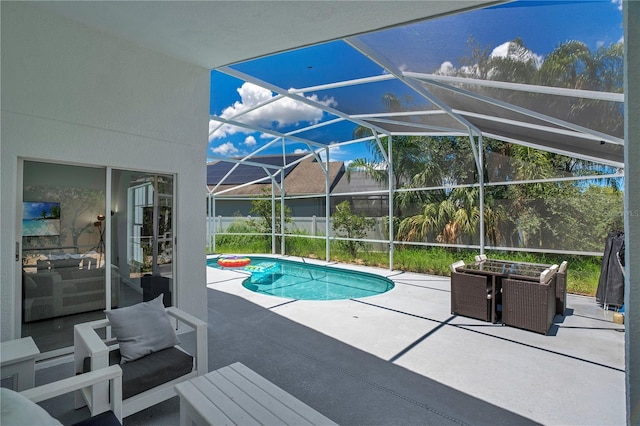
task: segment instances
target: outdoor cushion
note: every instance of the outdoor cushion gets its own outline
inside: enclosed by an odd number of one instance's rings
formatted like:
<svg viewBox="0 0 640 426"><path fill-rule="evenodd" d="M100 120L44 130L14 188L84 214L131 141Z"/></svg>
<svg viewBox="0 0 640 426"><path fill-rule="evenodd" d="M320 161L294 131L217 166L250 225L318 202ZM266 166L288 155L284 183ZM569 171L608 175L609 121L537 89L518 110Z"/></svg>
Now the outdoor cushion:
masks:
<svg viewBox="0 0 640 426"><path fill-rule="evenodd" d="M7 425L53 425L63 426L60 422L54 418L45 410L40 406L19 393L7 388L2 387L0 390L0 399L1 403L0 416L0 424Z"/></svg>
<svg viewBox="0 0 640 426"><path fill-rule="evenodd" d="M123 400L158 386L187 374L193 370L193 357L179 349L172 347L151 354L138 359L133 362L128 362L120 365L122 372L122 396ZM121 363L121 355L119 350L114 350L109 353L109 365L116 365ZM84 358L83 372L90 371L91 357Z"/></svg>
<svg viewBox="0 0 640 426"><path fill-rule="evenodd" d="M180 343L164 307L162 294L151 301L139 303L135 305L105 312L113 331L118 341L123 364L140 358L163 349L172 347Z"/></svg>

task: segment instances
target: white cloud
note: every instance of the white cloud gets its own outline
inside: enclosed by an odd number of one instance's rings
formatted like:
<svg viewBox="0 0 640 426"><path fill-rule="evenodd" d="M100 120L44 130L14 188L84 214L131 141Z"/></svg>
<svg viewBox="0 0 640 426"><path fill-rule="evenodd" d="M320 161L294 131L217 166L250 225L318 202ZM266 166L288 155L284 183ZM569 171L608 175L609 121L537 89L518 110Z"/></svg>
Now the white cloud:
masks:
<svg viewBox="0 0 640 426"><path fill-rule="evenodd" d="M441 64L439 69L436 72L436 74L448 76L455 75L455 69L453 65L450 61L446 61Z"/></svg>
<svg viewBox="0 0 640 426"><path fill-rule="evenodd" d="M512 42L506 42L494 48L490 55L491 58L509 58L513 60L525 62L533 60L537 68L540 68L544 60L544 57L535 53ZM434 74L454 76L459 75L480 78L480 70L477 64L461 66L457 70L450 61L444 61L439 68ZM491 70L488 75L491 76Z"/></svg>
<svg viewBox="0 0 640 426"><path fill-rule="evenodd" d="M298 148L294 150L294 154L306 154L311 152L307 149Z"/></svg>
<svg viewBox="0 0 640 426"><path fill-rule="evenodd" d="M252 147L256 146L257 143L255 137L253 136L249 136L245 138L244 143L247 146Z"/></svg>
<svg viewBox="0 0 640 426"><path fill-rule="evenodd" d="M612 3L616 5L617 5L618 10L622 11L623 7L622 0L611 0L611 4Z"/></svg>
<svg viewBox="0 0 640 426"><path fill-rule="evenodd" d="M490 56L492 58L496 57L509 58L513 60L525 62L532 60L535 62L537 68L540 68L544 60L543 56L536 54L529 50L509 41L495 47Z"/></svg>
<svg viewBox="0 0 640 426"><path fill-rule="evenodd" d="M228 156L235 155L239 153L239 151L231 142L227 142L223 144L211 149L212 152L219 155Z"/></svg>
<svg viewBox="0 0 640 426"><path fill-rule="evenodd" d="M319 109L286 97L277 100L255 110L251 109L270 100L274 97L271 91L251 83L245 82L238 90L241 100L224 109L220 116L230 120L239 114L250 111L241 116L241 121L261 127L270 127L274 125L279 128L291 124L306 122L313 124L319 122L323 115L323 111ZM210 123L210 140L224 137L237 132L245 132L245 130L234 126L224 125L214 132ZM337 102L332 98L321 100L316 94L306 98L327 106L336 106Z"/></svg>

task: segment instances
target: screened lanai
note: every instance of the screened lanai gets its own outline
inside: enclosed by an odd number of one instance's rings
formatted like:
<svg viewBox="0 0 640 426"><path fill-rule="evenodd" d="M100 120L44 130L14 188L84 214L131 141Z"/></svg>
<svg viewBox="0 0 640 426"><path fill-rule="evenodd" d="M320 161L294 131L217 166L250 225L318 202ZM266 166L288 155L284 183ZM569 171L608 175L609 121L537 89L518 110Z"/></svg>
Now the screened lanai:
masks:
<svg viewBox="0 0 640 426"><path fill-rule="evenodd" d="M330 259L330 241L348 239L331 230L331 216L338 197L382 200L386 210L366 240L389 251L389 264L392 269L394 248L400 245L462 247L483 252L487 249L601 255L607 232L623 228L624 151L622 15L615 2L516 2L445 17L435 18L222 67L212 71L209 161L227 164L215 179L208 182L209 249L215 251L216 236L227 232L216 212L223 203L244 198L236 188L268 183L273 190L259 196L272 196L272 252L285 253L286 236L302 236L295 219L281 230L276 224L276 205L285 206L295 199L320 199L317 231L308 237L326 239L326 258ZM325 174L325 192L304 195L288 189L284 176L309 156ZM334 163L342 163L347 180L358 174L378 183L378 189L358 192L357 186L331 186L329 171ZM433 224L434 208L452 204L453 212ZM595 14L601 16L598 26L579 17ZM459 211L468 215L466 222L458 222ZM283 223L285 208L278 209Z"/></svg>

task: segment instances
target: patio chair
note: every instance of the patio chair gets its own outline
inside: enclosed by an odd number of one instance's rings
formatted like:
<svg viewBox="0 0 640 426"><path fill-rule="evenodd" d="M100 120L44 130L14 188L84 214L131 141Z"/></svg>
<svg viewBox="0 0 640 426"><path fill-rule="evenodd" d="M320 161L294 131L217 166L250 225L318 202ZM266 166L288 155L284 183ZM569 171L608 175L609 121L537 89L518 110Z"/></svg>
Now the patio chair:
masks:
<svg viewBox="0 0 640 426"><path fill-rule="evenodd" d="M91 418L75 423L76 426L101 425L99 426L122 425L122 371L120 367L115 365L106 368L71 377L19 392L14 391L7 388L1 388L2 415L0 424L13 425L62 425L37 403L91 386L102 383L110 387L109 404L103 407L101 411L93 412Z"/></svg>
<svg viewBox="0 0 640 426"><path fill-rule="evenodd" d="M507 325L547 335L552 324L556 311L556 277L559 266L554 264L540 274L538 281L515 279L511 278L502 280L503 301L502 324Z"/></svg>
<svg viewBox="0 0 640 426"><path fill-rule="evenodd" d="M490 283L487 276L469 274L455 271L456 269L465 265L464 261L461 260L450 265L451 271L451 302L450 306L452 315L459 315L479 319L485 321L491 321L492 317L491 306L492 292Z"/></svg>
<svg viewBox="0 0 640 426"><path fill-rule="evenodd" d="M123 418L177 395L174 388L175 384L204 374L208 371L207 324L175 307L163 307L162 294L155 299L125 308L106 311L107 319L75 325L74 330L74 353L75 371L79 373L97 370L113 364L120 364L123 371L122 378ZM104 383L76 393L76 408L87 405L92 413L102 410L108 403L108 388ZM195 331L195 352L193 356L183 349L176 334L176 322L180 327L187 326ZM105 338L100 337L97 331L105 329L101 333ZM110 339L111 333L116 337Z"/></svg>

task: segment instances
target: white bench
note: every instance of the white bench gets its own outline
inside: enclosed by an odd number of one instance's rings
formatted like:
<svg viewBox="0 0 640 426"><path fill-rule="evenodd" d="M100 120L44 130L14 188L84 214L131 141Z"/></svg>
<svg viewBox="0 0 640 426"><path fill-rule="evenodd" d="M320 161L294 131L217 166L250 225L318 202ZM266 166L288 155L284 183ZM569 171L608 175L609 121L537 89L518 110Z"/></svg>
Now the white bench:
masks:
<svg viewBox="0 0 640 426"><path fill-rule="evenodd" d="M232 424L245 425L333 425L337 424L242 364L238 362L174 386L180 398L180 422L182 426L195 424L200 425Z"/></svg>

